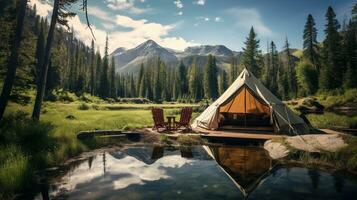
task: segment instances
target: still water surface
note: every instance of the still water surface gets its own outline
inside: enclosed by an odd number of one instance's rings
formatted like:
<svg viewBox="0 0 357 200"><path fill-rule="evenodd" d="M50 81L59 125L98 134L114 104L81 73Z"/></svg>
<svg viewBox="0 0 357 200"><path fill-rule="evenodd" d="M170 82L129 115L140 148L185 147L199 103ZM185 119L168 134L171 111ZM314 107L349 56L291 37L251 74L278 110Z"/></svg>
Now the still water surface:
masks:
<svg viewBox="0 0 357 200"><path fill-rule="evenodd" d="M35 199L164 199L353 199L357 194L357 178L353 176L300 167L290 167L276 166L262 148L256 147L230 146L200 146L180 148L174 147L141 146L137 147L126 147L119 151L99 153L81 162L77 162L60 175L49 178L49 185L37 195Z"/></svg>

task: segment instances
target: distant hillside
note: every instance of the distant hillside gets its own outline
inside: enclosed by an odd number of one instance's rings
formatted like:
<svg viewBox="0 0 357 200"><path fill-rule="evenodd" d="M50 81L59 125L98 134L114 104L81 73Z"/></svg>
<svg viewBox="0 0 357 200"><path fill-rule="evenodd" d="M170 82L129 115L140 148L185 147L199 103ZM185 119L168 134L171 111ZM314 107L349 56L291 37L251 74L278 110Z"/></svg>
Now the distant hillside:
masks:
<svg viewBox="0 0 357 200"><path fill-rule="evenodd" d="M174 53L165 48L162 47L152 40L149 40L145 42L132 49L126 50L122 48L119 48L110 55L114 57L117 72L136 72L136 71L142 63L146 63L148 59L156 58L160 57L165 63L177 63L178 60Z"/></svg>
<svg viewBox="0 0 357 200"><path fill-rule="evenodd" d="M192 65L195 57L198 66L203 66L206 64L207 60L209 54L216 56L217 61L217 65L221 68L226 68L229 64L234 56L237 58L239 63L241 53L233 51L223 45L204 45L186 48L183 52L178 52L174 50L162 47L152 40L149 40L145 42L132 49L118 48L109 56L114 57L116 68L116 72L123 73L137 73L142 63L146 64L154 62L158 57L163 61L170 67L174 67L178 65L181 59L185 65L188 66Z"/></svg>

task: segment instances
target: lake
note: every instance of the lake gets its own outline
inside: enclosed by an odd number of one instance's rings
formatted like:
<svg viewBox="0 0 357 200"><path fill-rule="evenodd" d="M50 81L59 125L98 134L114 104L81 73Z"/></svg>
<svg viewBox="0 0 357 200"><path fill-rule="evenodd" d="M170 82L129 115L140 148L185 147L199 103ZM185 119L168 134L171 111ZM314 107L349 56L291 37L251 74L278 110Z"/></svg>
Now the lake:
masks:
<svg viewBox="0 0 357 200"><path fill-rule="evenodd" d="M357 177L351 175L301 167L291 167L276 165L267 155L264 149L259 147L213 145L212 146L175 147L169 146L126 146L117 151L99 152L88 158L75 162L65 169L47 177L47 184L43 185L34 199L353 199L357 194Z"/></svg>

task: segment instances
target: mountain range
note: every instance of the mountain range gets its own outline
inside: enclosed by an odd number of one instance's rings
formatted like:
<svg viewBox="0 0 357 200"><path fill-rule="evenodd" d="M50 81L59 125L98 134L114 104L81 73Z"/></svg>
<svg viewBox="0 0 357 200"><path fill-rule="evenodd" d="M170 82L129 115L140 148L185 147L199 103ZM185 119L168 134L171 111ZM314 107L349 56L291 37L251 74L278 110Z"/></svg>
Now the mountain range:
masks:
<svg viewBox="0 0 357 200"><path fill-rule="evenodd" d="M138 71L141 64L146 64L153 61L159 57L169 67L177 66L181 60L186 66L190 66L195 58L198 65L204 65L207 61L208 55L210 54L215 56L217 61L217 66L224 68L231 62L232 57L236 57L239 61L241 54L240 52L233 51L223 45L205 45L189 47L184 50L185 51L179 52L171 49L165 48L161 46L151 39L131 49L126 49L121 47L116 49L110 56L114 57L116 72L123 73L135 73Z"/></svg>
<svg viewBox="0 0 357 200"><path fill-rule="evenodd" d="M210 54L216 57L217 66L222 69L228 69L233 57L236 59L238 64L239 64L241 58L242 52L234 51L223 45L205 45L188 47L183 51L179 52L172 49L162 47L153 40L149 40L131 49L126 49L122 47L118 48L109 55L114 58L116 70L117 73L135 73L139 71L141 64L147 65L146 64L155 62L158 57L169 67L173 67L177 66L181 60L185 66L191 66L194 60L198 66L202 66L206 65L208 57ZM302 51L298 49L291 49L292 57L293 61L295 62L299 60ZM286 60L284 51L278 53L281 62ZM268 55L265 53L264 57Z"/></svg>

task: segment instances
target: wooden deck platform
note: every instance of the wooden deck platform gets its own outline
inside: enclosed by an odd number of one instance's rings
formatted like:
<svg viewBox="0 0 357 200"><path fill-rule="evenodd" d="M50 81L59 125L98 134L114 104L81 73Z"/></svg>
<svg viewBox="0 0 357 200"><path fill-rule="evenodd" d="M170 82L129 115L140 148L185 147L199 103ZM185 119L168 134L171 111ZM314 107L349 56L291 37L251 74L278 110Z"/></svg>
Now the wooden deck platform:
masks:
<svg viewBox="0 0 357 200"><path fill-rule="evenodd" d="M268 140L270 139L283 137L284 135L273 134L270 132L265 132L261 131L257 132L249 132L249 133L241 131L220 130L208 130L200 128L197 128L193 130L201 135L201 137L212 138L234 138L260 140Z"/></svg>
<svg viewBox="0 0 357 200"><path fill-rule="evenodd" d="M224 125L226 126L222 126L217 130L225 131L227 130L237 132L259 132L268 133L272 134L274 130L272 126L251 126L243 127L245 126L240 126Z"/></svg>
<svg viewBox="0 0 357 200"><path fill-rule="evenodd" d="M148 132L156 134L164 134L168 137L174 139L175 139L181 135L190 135L195 136L199 135L203 138L210 138L231 139L240 139L261 140L267 140L284 136L285 135L280 135L268 133L264 133L260 131L256 133L250 132L249 133L245 132L241 132L234 130L235 131L223 130L218 130L216 131L203 129L201 128L193 129L193 133L184 133L180 131L167 132L163 132L159 133L149 128L144 129Z"/></svg>

